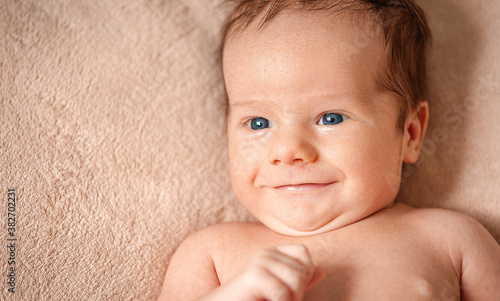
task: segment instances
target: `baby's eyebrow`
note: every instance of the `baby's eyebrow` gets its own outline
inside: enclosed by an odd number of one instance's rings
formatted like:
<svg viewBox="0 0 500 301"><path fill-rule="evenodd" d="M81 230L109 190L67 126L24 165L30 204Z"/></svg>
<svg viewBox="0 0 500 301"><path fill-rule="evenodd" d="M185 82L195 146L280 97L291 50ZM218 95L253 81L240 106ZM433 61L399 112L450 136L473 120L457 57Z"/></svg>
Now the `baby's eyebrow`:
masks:
<svg viewBox="0 0 500 301"><path fill-rule="evenodd" d="M260 108L260 109L264 107L265 108L266 106L261 103L259 104L257 101L253 100L241 100L243 101L239 101L233 102L235 101L229 101L228 105L228 109L227 111L228 115L232 115L231 113L235 111L240 111L254 110Z"/></svg>
<svg viewBox="0 0 500 301"><path fill-rule="evenodd" d="M250 104L250 101L246 101L242 102L229 102L229 107L247 106Z"/></svg>
<svg viewBox="0 0 500 301"><path fill-rule="evenodd" d="M353 97L349 95L339 94L315 94L302 96L300 97L309 101L325 102L338 101L342 101L348 99L352 99ZM266 99L261 100L253 99L241 99L243 100L229 101L229 106L266 106L270 105L269 101L266 101Z"/></svg>
<svg viewBox="0 0 500 301"><path fill-rule="evenodd" d="M308 106L310 105L314 107L318 106L336 110L339 106L344 106L348 104L364 105L368 104L366 98L348 93L319 93L315 94L296 96L305 101L304 105ZM228 108L228 114L233 111L242 112L258 110L259 111L269 111L282 110L283 103L279 104L269 99L239 98L241 99L234 99L229 101Z"/></svg>
<svg viewBox="0 0 500 301"><path fill-rule="evenodd" d="M242 106L256 106L263 105L261 102L259 105L259 102L255 100L244 100L240 101L232 102L230 100L229 105L231 107L237 106L235 107Z"/></svg>
<svg viewBox="0 0 500 301"><path fill-rule="evenodd" d="M236 110L240 111L241 110L266 110L268 109L273 105L269 103L264 101L259 101L251 99L249 100L244 100L233 102L229 102L228 111L229 112Z"/></svg>

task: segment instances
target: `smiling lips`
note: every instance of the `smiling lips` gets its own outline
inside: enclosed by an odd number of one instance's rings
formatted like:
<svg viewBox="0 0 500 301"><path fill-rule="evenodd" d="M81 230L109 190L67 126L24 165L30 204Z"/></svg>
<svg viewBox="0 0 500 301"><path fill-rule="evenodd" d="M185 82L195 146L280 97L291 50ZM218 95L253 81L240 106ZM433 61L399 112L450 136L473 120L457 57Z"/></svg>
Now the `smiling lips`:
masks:
<svg viewBox="0 0 500 301"><path fill-rule="evenodd" d="M336 182L332 182L330 183L309 183L293 185L284 185L275 187L275 189L293 192L304 192L317 190L328 186Z"/></svg>

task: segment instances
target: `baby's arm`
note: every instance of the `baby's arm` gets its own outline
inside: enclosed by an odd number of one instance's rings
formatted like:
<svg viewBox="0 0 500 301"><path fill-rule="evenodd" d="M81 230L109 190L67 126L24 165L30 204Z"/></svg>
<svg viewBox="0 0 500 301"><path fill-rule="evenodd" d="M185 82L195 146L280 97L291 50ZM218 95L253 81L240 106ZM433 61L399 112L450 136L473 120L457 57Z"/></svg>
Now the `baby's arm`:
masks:
<svg viewBox="0 0 500 301"><path fill-rule="evenodd" d="M197 300L207 293L219 287L219 283L210 252L206 247L212 237L205 231L202 230L191 235L185 239L175 252L169 263L166 274L161 293L157 301L193 300Z"/></svg>
<svg viewBox="0 0 500 301"><path fill-rule="evenodd" d="M461 223L458 228L461 239L460 244L462 248L461 300L466 301L496 301L500 300L500 247L494 239L483 226L473 219L465 216L461 216Z"/></svg>
<svg viewBox="0 0 500 301"><path fill-rule="evenodd" d="M212 258L206 246L210 243L210 235L206 236L198 232L191 236L183 242L174 255L169 265L159 300L181 300L185 301L194 300L207 301L211 300L252 301L264 300L277 301L302 301L304 292L320 282L324 276L324 272L320 269L313 266L311 259L306 248L301 245L291 245L268 248L259 251L239 274L225 284L220 286Z"/></svg>

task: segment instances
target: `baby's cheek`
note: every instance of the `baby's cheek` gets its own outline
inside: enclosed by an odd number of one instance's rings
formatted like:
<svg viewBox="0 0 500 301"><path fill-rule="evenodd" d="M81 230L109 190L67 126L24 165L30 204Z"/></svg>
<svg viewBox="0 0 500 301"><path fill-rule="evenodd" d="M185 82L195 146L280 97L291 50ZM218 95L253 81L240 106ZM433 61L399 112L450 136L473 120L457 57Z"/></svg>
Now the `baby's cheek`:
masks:
<svg viewBox="0 0 500 301"><path fill-rule="evenodd" d="M377 149L373 149L363 154L359 153L354 160L347 161L348 167L343 168L347 174L347 178L349 182L351 192L359 195L360 199L368 199L380 201L391 200L397 194L399 187L401 172L401 168L398 168L398 161L394 155Z"/></svg>
<svg viewBox="0 0 500 301"><path fill-rule="evenodd" d="M247 175L258 166L261 165L263 159L265 154L263 148L260 144L255 141L243 140L235 141L230 148L230 159L231 173L234 175L243 176Z"/></svg>
<svg viewBox="0 0 500 301"><path fill-rule="evenodd" d="M395 198L399 190L401 179L401 167L397 160L393 157L386 160L381 160L372 169L373 173L371 176L372 179L376 179L376 183L373 183L373 187L377 190L376 196L377 194L381 199L385 199L391 201Z"/></svg>

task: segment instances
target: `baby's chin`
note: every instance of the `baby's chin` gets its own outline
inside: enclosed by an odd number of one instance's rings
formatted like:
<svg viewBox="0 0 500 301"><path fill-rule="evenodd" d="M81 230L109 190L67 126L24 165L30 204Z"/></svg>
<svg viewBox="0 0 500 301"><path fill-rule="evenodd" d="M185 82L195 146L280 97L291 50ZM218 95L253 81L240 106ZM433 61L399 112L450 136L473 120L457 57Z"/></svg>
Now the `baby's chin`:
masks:
<svg viewBox="0 0 500 301"><path fill-rule="evenodd" d="M331 221L326 222L319 225L309 226L290 223L284 223L278 220L274 219L259 219L259 221L271 230L277 233L288 236L309 236L316 235L332 231L337 229L343 227L342 222L336 219Z"/></svg>
<svg viewBox="0 0 500 301"><path fill-rule="evenodd" d="M355 223L364 219L382 210L390 208L396 203L391 202L379 208L362 212L355 210L348 212L342 213L335 217L329 220L318 221L313 224L304 223L297 221L295 222L288 220L284 222L271 216L263 217L257 217L258 220L268 228L277 233L288 236L308 236L317 235L333 231Z"/></svg>

